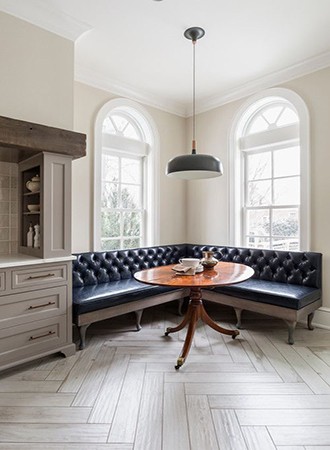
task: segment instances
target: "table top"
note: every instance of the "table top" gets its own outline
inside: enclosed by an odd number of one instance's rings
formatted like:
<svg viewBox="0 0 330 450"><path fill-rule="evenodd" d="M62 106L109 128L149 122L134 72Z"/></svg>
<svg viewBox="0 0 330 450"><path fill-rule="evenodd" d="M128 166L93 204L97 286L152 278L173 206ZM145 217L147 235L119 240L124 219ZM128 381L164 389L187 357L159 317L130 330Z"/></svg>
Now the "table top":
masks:
<svg viewBox="0 0 330 450"><path fill-rule="evenodd" d="M218 262L216 266L212 269L206 269L202 272L194 275L183 275L171 270L176 265L169 265L152 268L136 272L134 275L135 279L146 284L178 287L206 287L230 285L244 281L252 277L255 271L250 267L239 263L223 262Z"/></svg>

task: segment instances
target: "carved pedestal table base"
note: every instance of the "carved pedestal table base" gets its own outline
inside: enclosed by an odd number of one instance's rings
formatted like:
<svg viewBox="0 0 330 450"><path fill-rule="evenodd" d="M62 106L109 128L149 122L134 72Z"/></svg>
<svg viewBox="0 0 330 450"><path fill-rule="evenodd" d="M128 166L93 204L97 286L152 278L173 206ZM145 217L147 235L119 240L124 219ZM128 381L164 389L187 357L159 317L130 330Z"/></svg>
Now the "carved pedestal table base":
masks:
<svg viewBox="0 0 330 450"><path fill-rule="evenodd" d="M179 331L188 325L187 333L182 351L177 361L176 369L178 369L184 364L190 349L197 323L200 320L218 332L232 336L233 340L239 334L239 330L230 330L222 328L211 319L204 308L202 300L202 288L206 288L233 284L241 282L250 278L254 272L252 268L242 264L227 262L220 262L212 269L206 270L195 275L181 275L176 273L172 270L174 265L161 266L141 271L135 273L134 277L139 281L147 284L174 287L175 288L190 288L190 300L187 312L182 322L176 327L167 328L165 335Z"/></svg>
<svg viewBox="0 0 330 450"><path fill-rule="evenodd" d="M196 327L198 321L201 320L216 331L231 336L234 340L239 333L239 330L229 330L221 327L209 317L203 305L201 288L197 287L190 289L190 300L187 312L182 322L178 326L167 328L165 333L165 337L172 333L179 331L188 325L188 328L183 348L181 353L177 361L176 369L179 369L183 365L188 354L191 346Z"/></svg>

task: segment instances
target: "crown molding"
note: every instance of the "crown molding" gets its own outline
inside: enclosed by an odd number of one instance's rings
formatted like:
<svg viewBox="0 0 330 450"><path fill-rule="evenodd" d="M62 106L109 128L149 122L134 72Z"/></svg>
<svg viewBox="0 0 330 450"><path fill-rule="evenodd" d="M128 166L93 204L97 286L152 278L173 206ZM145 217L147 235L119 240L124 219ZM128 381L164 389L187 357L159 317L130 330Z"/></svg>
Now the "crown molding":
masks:
<svg viewBox="0 0 330 450"><path fill-rule="evenodd" d="M21 2L9 0L0 0L0 9L4 12L51 32L72 41L76 41L81 35L90 30L92 26L86 23L77 20L69 15L65 14L56 8L47 6L47 2L40 0L35 0L27 2L21 1Z"/></svg>
<svg viewBox="0 0 330 450"><path fill-rule="evenodd" d="M200 100L197 110L197 114L209 111L228 103L238 100L256 93L261 90L269 88L278 85L314 72L330 66L330 52L326 52L298 63L287 68L273 73L247 83L228 91L224 94L214 96ZM191 109L187 115L192 116Z"/></svg>
<svg viewBox="0 0 330 450"><path fill-rule="evenodd" d="M186 106L178 102L173 102L168 100L137 89L132 86L110 78L80 64L75 64L75 81L77 81L122 97L128 98L163 111L183 117L187 117L187 113Z"/></svg>
<svg viewBox="0 0 330 450"><path fill-rule="evenodd" d="M228 103L233 102L254 94L262 90L267 89L330 66L330 52L325 52L284 69L250 82L244 84L219 95L215 95L198 101L196 113L200 114L216 108ZM182 117L189 118L192 114L191 105L186 105L176 102L172 102L146 92L137 91L135 87L129 85L125 85L117 80L112 80L86 67L80 65L76 65L76 69L75 80L81 82L117 95L129 98L142 103Z"/></svg>

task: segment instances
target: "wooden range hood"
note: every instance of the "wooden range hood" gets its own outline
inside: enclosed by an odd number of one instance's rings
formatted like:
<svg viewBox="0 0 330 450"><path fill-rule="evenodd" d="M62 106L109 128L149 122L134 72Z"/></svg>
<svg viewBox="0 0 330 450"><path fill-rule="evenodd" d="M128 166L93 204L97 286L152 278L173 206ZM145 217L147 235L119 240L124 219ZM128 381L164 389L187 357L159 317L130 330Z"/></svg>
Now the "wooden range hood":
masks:
<svg viewBox="0 0 330 450"><path fill-rule="evenodd" d="M86 135L84 134L52 127L0 116L0 160L7 162L17 163L29 157L41 152L48 152L71 156L74 159L80 158L86 155Z"/></svg>

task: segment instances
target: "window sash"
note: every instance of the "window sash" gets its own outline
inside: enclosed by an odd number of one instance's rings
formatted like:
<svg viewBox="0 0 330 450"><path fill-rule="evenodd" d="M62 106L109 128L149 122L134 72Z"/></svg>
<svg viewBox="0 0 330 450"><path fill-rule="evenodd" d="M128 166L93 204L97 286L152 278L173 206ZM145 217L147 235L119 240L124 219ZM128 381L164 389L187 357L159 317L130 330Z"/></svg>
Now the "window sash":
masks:
<svg viewBox="0 0 330 450"><path fill-rule="evenodd" d="M136 186L140 188L140 196L139 201L140 207L134 208L123 208L122 206L113 208L101 207L100 213L105 212L118 212L120 218L119 231L119 235L108 237L102 235L102 230L100 233L101 246L104 241L120 241L119 248L125 248L124 240L130 240L139 239L140 245L143 245L143 236L145 235L146 223L146 213L144 201L145 197L144 190L144 181L145 177L144 172L145 158L132 155L126 152L123 154L119 152L105 149L104 153L110 156L116 156L118 159L118 181L109 181L102 178L101 181L101 198L103 194L103 187L105 183L110 183L118 186L118 195L121 200L122 187L123 185L132 186ZM122 159L127 159L138 160L140 164L140 179L138 183L128 183L122 181ZM129 236L124 235L124 214L135 212L140 214L140 231L139 235ZM102 221L102 216L100 220Z"/></svg>

